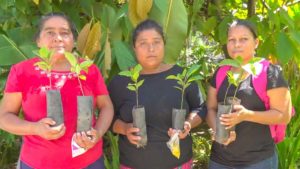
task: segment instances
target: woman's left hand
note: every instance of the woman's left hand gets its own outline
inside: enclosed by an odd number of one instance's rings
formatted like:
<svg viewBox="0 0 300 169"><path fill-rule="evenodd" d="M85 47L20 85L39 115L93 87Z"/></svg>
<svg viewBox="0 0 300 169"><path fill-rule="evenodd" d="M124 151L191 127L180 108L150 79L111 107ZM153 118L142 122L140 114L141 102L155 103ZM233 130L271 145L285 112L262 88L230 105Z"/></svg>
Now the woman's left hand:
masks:
<svg viewBox="0 0 300 169"><path fill-rule="evenodd" d="M92 129L86 132L79 132L75 133L74 140L78 145L86 150L87 150L93 147L98 141L101 137L98 133L93 127Z"/></svg>
<svg viewBox="0 0 300 169"><path fill-rule="evenodd" d="M184 124L184 129L179 131L179 135L178 135L180 139L184 139L189 133L191 129L191 124L187 121L185 121ZM178 130L170 128L169 127L168 134L171 138L175 133L176 132L178 132Z"/></svg>
<svg viewBox="0 0 300 169"><path fill-rule="evenodd" d="M244 120L243 115L244 114L248 111L244 106L240 105L233 105L233 109L232 113L224 114L222 114L220 118L221 124L226 126L226 129L229 129L233 127L237 124L243 121Z"/></svg>

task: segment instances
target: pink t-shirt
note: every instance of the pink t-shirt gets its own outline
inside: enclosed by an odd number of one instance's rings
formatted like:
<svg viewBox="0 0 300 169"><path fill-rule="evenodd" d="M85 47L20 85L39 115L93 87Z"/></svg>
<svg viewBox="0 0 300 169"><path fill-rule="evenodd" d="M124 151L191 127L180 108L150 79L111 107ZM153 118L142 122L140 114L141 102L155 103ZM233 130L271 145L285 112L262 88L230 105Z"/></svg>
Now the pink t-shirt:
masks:
<svg viewBox="0 0 300 169"><path fill-rule="evenodd" d="M98 159L102 154L102 139L92 148L85 153L74 158L72 158L71 149L71 140L73 135L76 131L77 119L77 96L82 95L76 75L71 72L57 72L53 71L51 74L52 78L52 87L60 90L61 94L64 116L64 123L66 127L66 133L59 139L49 141L35 135L28 135L23 137L23 143L21 153L21 160L32 168L39 169L77 169L86 167ZM22 94L22 108L25 120L35 122L46 117L46 91L49 86L49 75L33 64L40 60L38 58L34 58L19 63L13 66L8 77L5 91L6 93L21 92ZM83 87L85 96L94 96L94 110L95 108L95 98L100 95L107 95L108 92L101 74L98 68L93 64L89 69L86 81L81 80ZM94 116L93 125L95 124L95 118Z"/></svg>

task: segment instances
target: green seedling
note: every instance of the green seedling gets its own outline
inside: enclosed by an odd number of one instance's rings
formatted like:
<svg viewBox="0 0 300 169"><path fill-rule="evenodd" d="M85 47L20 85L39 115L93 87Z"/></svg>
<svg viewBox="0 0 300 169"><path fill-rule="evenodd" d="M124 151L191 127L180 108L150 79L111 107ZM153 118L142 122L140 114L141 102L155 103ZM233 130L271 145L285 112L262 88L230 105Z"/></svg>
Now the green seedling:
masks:
<svg viewBox="0 0 300 169"><path fill-rule="evenodd" d="M138 98L138 90L140 86L144 83L144 80L138 80L140 75L140 70L141 72L142 68L140 64L137 64L135 67L131 68L130 69L130 70L123 71L118 74L122 76L129 77L131 79L132 83L128 83L127 87L130 91L134 91L136 94L136 107L140 106L139 105Z"/></svg>
<svg viewBox="0 0 300 169"><path fill-rule="evenodd" d="M196 73L200 70L200 65L194 65L189 68L190 69L185 69L180 73L176 75L170 75L165 79L176 80L178 85L173 87L181 91L181 104L180 108L182 109L183 107L183 103L184 93L187 87L194 81L200 80L204 78L199 74Z"/></svg>
<svg viewBox="0 0 300 169"><path fill-rule="evenodd" d="M236 99L236 96L237 90L240 84L243 80L244 78L243 76L245 72L248 72L249 74L256 75L257 72L256 71L255 63L256 63L262 59L262 58L257 57L253 57L246 65L243 64L243 60L241 56L236 57L238 58L232 59L225 59L219 63L219 66L223 66L225 65L234 67L241 71L237 72L239 73L234 73L234 72L230 70L227 72L228 80L229 84L226 90L224 101L224 105L226 102L228 91L231 85L234 85L236 88L234 92L233 100L234 99Z"/></svg>
<svg viewBox="0 0 300 169"><path fill-rule="evenodd" d="M66 58L69 62L71 66L71 67L70 71L76 74L77 76L78 83L79 83L82 95L84 96L84 92L82 86L81 80L86 80L86 77L83 73L82 75L82 71L88 73L88 69L93 63L93 61L88 59L88 57L86 57L84 61L80 62L79 63L78 58L71 53L67 52L65 52L65 56Z"/></svg>
<svg viewBox="0 0 300 169"><path fill-rule="evenodd" d="M43 47L38 50L39 51L34 51L35 54L41 58L41 61L35 63L34 65L37 66L42 70L46 71L48 75L49 74L50 74L49 78L50 88L52 88L52 80L51 75L52 65L52 61L53 51L48 50L46 47Z"/></svg>

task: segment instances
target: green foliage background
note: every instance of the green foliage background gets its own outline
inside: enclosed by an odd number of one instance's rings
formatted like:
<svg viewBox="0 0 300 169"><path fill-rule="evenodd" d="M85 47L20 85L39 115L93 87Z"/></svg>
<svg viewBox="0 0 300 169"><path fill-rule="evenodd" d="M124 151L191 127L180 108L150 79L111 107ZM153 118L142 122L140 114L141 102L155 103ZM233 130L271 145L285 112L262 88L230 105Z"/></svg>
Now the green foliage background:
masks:
<svg viewBox="0 0 300 169"><path fill-rule="evenodd" d="M33 37L37 27L37 22L41 15L55 11L63 12L71 18L79 31L88 23L94 24L99 21L101 25L100 41L94 41L87 45L99 43L101 50L95 53L93 57L94 64L98 65L107 81L118 72L136 64L135 58L131 46L131 33L134 21L131 16L145 16L159 22L164 28L167 40L165 61L169 63L178 63L185 66L196 64L202 65L199 73L206 79L198 81L205 98L207 81L212 74L220 57L226 55L224 45L226 41L227 26L234 18L246 18L257 24L260 42L257 52L258 57L265 57L281 65L284 69L285 76L290 84L293 101L297 112L300 112L299 106L294 103L300 103L300 89L299 85L300 75L299 70L300 64L300 5L299 0L209 0L146 0L150 3L143 3L138 6L131 6L129 11L129 2L125 0L8 0L0 0L0 92L2 96L6 78L11 65L34 56L32 52L36 47ZM280 167L284 169L298 167L300 155L300 139L296 139L299 135L298 129L300 124L299 115L296 114L289 126L286 140L278 146L280 158ZM9 154L17 151L20 141L7 133L0 131L0 167L4 168L9 164L14 163L17 157ZM205 151L206 157L199 155L200 150L195 150L195 157L200 157L207 161L209 152L206 145L201 148L201 144L209 145L209 137L194 136L195 145ZM116 146L114 135L108 135L107 139ZM115 147L111 151L107 150L108 156L117 152ZM136 17L134 22L139 22L141 17ZM108 142L107 147L114 147ZM138 10L142 7L149 10ZM108 160L117 159L107 157ZM196 163L202 159L195 159ZM129 0L134 2L139 0Z"/></svg>

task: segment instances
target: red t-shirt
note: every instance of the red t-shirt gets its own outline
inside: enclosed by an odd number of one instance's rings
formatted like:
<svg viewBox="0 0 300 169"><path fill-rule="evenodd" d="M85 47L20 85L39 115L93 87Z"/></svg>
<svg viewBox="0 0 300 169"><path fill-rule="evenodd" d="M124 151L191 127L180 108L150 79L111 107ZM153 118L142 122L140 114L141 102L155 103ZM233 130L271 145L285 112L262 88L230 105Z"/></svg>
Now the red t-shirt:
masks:
<svg viewBox="0 0 300 169"><path fill-rule="evenodd" d="M76 75L71 72L62 72L54 71L51 73L52 79L52 87L60 90L61 94L64 116L64 123L66 127L66 133L60 138L56 140L47 140L35 135L27 135L23 137L23 141L21 153L21 160L32 168L39 169L77 169L86 167L97 160L102 154L102 139L92 148L83 154L73 158L71 152L71 140L73 135L76 131L77 119L77 96L82 95ZM19 63L13 66L8 77L5 91L6 93L21 92L22 94L22 108L25 120L35 122L46 117L46 91L49 86L49 75L33 64L40 60L38 58L34 58ZM107 95L108 92L101 74L98 68L93 64L89 69L86 80L87 81L81 80L85 96L94 96L94 110L95 108L95 98L100 95ZM95 116L92 124L95 125Z"/></svg>

